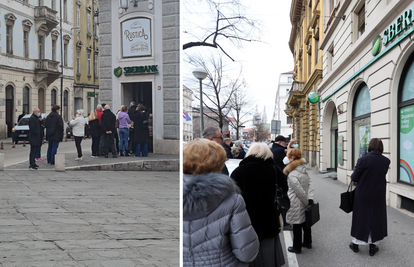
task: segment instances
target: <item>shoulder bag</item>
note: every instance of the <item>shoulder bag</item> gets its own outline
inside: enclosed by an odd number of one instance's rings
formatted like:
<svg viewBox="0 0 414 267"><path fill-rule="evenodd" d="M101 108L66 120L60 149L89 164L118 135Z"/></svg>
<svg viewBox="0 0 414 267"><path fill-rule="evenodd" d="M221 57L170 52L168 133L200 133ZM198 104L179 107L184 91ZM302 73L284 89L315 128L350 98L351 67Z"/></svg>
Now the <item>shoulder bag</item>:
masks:
<svg viewBox="0 0 414 267"><path fill-rule="evenodd" d="M352 180L351 180L349 185L347 191L343 193L341 193L340 198L340 207L338 207L344 211L344 212L349 213L353 211L353 207L355 194L355 190L356 189L352 190Z"/></svg>
<svg viewBox="0 0 414 267"><path fill-rule="evenodd" d="M289 197L285 194L283 192L282 188L278 187L276 183L276 190L274 203L276 211L280 213L281 214L286 214L287 212L290 208L290 201Z"/></svg>
<svg viewBox="0 0 414 267"><path fill-rule="evenodd" d="M312 226L317 222L320 220L319 207L319 203L315 203L315 204L308 206L305 210L306 224L306 228L310 228Z"/></svg>

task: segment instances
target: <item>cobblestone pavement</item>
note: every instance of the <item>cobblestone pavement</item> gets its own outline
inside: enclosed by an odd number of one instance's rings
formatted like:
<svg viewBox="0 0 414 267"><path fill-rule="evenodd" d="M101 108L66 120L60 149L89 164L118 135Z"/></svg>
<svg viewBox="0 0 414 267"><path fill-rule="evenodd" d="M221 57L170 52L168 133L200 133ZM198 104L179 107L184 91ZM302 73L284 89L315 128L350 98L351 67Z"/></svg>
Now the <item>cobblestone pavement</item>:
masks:
<svg viewBox="0 0 414 267"><path fill-rule="evenodd" d="M102 266L106 267L115 266L119 267L140 266L179 266L179 174L175 172L141 172L85 171L55 172L39 170L35 172L21 171L10 171L0 172L0 267L19 266L19 267L32 266L46 267L53 266Z"/></svg>

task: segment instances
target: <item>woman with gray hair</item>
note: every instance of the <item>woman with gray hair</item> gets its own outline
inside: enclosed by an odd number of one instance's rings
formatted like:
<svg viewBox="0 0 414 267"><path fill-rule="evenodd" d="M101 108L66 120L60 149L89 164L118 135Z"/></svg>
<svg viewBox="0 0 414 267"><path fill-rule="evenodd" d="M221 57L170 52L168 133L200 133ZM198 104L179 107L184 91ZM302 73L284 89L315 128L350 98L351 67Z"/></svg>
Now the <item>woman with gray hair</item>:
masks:
<svg viewBox="0 0 414 267"><path fill-rule="evenodd" d="M77 149L78 157L74 160L78 161L82 161L82 155L81 142L84 137L85 121L83 117L84 110L79 108L76 112L76 116L77 117L73 116L71 122L70 120L69 126L72 127L72 131L75 139L75 144Z"/></svg>
<svg viewBox="0 0 414 267"><path fill-rule="evenodd" d="M288 188L282 174L278 172L273 162L273 154L269 148L265 143L254 143L249 149L245 158L241 161L239 166L232 172L231 176L236 182L242 192L241 193L246 203L246 208L251 219L252 225L259 238L260 244L259 254L254 261L252 266L258 267L271 266L282 266L285 262L283 252L279 238L280 226L279 215L274 206L274 201L276 190L276 183L286 193Z"/></svg>
<svg viewBox="0 0 414 267"><path fill-rule="evenodd" d="M238 140L236 140L231 150L231 152L233 156L233 158L238 159L242 159L246 156L246 152L244 150L242 146L242 141Z"/></svg>

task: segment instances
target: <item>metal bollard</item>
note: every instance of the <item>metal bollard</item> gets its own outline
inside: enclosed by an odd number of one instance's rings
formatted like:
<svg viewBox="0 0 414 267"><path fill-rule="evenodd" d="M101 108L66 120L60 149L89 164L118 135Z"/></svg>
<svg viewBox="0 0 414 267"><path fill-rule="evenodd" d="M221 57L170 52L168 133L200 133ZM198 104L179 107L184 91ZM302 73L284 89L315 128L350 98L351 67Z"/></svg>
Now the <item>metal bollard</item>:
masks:
<svg viewBox="0 0 414 267"><path fill-rule="evenodd" d="M26 143L24 139L23 143L23 147L26 147Z"/></svg>
<svg viewBox="0 0 414 267"><path fill-rule="evenodd" d="M0 147L0 149L4 150L2 149L4 149L3 146L3 142L1 142Z"/></svg>

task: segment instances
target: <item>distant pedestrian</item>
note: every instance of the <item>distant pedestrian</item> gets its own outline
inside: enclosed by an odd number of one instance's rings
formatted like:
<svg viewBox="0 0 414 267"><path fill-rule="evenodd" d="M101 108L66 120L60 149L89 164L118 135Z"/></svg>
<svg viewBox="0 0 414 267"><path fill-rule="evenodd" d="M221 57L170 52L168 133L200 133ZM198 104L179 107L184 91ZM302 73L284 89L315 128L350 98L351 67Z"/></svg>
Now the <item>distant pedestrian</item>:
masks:
<svg viewBox="0 0 414 267"><path fill-rule="evenodd" d="M148 115L146 111L146 107L143 105L137 106L137 110L134 114L132 119L134 123L134 143L136 144L135 151L135 156L139 158L142 154L142 157L148 157L149 130L149 126Z"/></svg>
<svg viewBox="0 0 414 267"><path fill-rule="evenodd" d="M116 116L112 112L109 105L105 105L103 113L101 117L101 125L103 140L102 154L105 158L109 158L108 157L109 150L111 150L113 159L117 157L117 153L115 149L114 140L114 133L116 130L115 126L116 120Z"/></svg>
<svg viewBox="0 0 414 267"><path fill-rule="evenodd" d="M279 167L283 172L283 168L284 170L285 165L283 162L284 157L286 156L286 152L285 152L287 144L285 136L279 135L275 138L275 141L271 149L271 150L273 154L273 158L275 166Z"/></svg>
<svg viewBox="0 0 414 267"><path fill-rule="evenodd" d="M122 105L118 114L119 130L119 148L120 156L129 156L128 142L129 134L129 125L131 122L130 118L127 112L127 107L124 105Z"/></svg>
<svg viewBox="0 0 414 267"><path fill-rule="evenodd" d="M244 152L242 141L236 140L238 141L235 141L234 145L231 150L231 152L233 156L233 158L238 159L244 159L246 154L245 150Z"/></svg>
<svg viewBox="0 0 414 267"><path fill-rule="evenodd" d="M69 124L70 127L72 127L72 132L74 136L75 140L75 145L77 149L77 155L76 161L82 161L82 152L81 143L85 135L85 130L84 132L86 122L83 116L84 110L79 108L76 112L76 116L72 117L72 119Z"/></svg>
<svg viewBox="0 0 414 267"><path fill-rule="evenodd" d="M226 154L221 145L204 139L197 139L187 143L183 148L183 238L183 266L236 266L247 267L255 259L259 249L259 240L252 226L243 197L239 194L239 189L233 180L219 173L223 167L226 160Z"/></svg>
<svg viewBox="0 0 414 267"><path fill-rule="evenodd" d="M359 158L351 176L352 181L357 182L353 209L351 235L353 238L350 247L355 253L359 251L358 245L365 245L369 244L369 255L374 256L379 249L378 242L387 236L387 223L386 200L386 189L387 185L386 176L391 161L386 157L382 155L384 147L380 138L372 138L369 143L368 149L368 153Z"/></svg>
<svg viewBox="0 0 414 267"><path fill-rule="evenodd" d="M98 104L96 108L96 117L98 120L100 124L100 120L103 112L103 108L101 104Z"/></svg>
<svg viewBox="0 0 414 267"><path fill-rule="evenodd" d="M91 157L94 158L98 158L99 152L99 145L100 139L102 135L101 127L98 120L96 111L92 111L88 118L88 122L90 131L90 134L92 138L92 142L91 149L92 153Z"/></svg>
<svg viewBox="0 0 414 267"><path fill-rule="evenodd" d="M286 151L285 149L286 155L289 149L298 148L299 148L298 140L296 139L291 139L288 145ZM285 166L286 165L290 163L289 159L288 159L287 155L283 158L283 162Z"/></svg>
<svg viewBox="0 0 414 267"><path fill-rule="evenodd" d="M314 191L311 180L307 173L306 166L306 160L302 158L301 151L296 148L289 150L287 155L290 162L285 168L283 172L288 176L288 184L289 188L288 192L288 196L290 200L290 208L286 215L286 221L293 225L293 247L288 247L288 251L297 254L301 253L301 248L305 247L309 249L312 248L311 228L307 228L306 225L305 210L308 205L313 205ZM302 229L304 234L303 244L302 242Z"/></svg>
<svg viewBox="0 0 414 267"><path fill-rule="evenodd" d="M21 118L22 118L26 115L26 111L23 110L22 114L19 115L18 118L17 122L19 122Z"/></svg>
<svg viewBox="0 0 414 267"><path fill-rule="evenodd" d="M41 148L43 144L44 134L44 128L45 130L44 122L42 116L42 114L39 109L39 114L40 114L38 118L40 126L40 128L41 140L40 145L36 153L35 157L35 161L44 161L44 160L41 156Z"/></svg>
<svg viewBox="0 0 414 267"><path fill-rule="evenodd" d="M55 164L55 157L60 142L63 140L64 126L62 117L59 115L60 107L59 105L53 105L50 113L47 117L45 121L46 133L46 140L48 141L47 162L53 165Z"/></svg>
<svg viewBox="0 0 414 267"><path fill-rule="evenodd" d="M221 145L223 141L223 136L218 127L207 127L203 132L203 138L213 141ZM228 170L226 165L224 165L222 171L221 169L221 173L228 176L229 174Z"/></svg>
<svg viewBox="0 0 414 267"><path fill-rule="evenodd" d="M276 183L286 193L288 189L286 181L282 175L278 175L273 162L273 154L265 143L253 143L245 157L241 162L239 166L232 172L231 177L234 179L241 190L241 194L246 202L246 208L254 228L259 238L260 244L260 248L259 253L252 265L253 267L281 266L285 264L282 246L279 238L279 234L281 227L279 218L280 214L276 211L274 203L276 188Z"/></svg>
<svg viewBox="0 0 414 267"><path fill-rule="evenodd" d="M41 142L41 129L39 121L40 111L38 108L34 108L31 116L29 120L29 141L30 145L29 164L29 169L33 170L37 170L38 166L35 162L35 155L40 146Z"/></svg>
<svg viewBox="0 0 414 267"><path fill-rule="evenodd" d="M222 145L226 153L226 157L229 159L233 158L231 151L231 147L232 139L230 138L224 138Z"/></svg>

